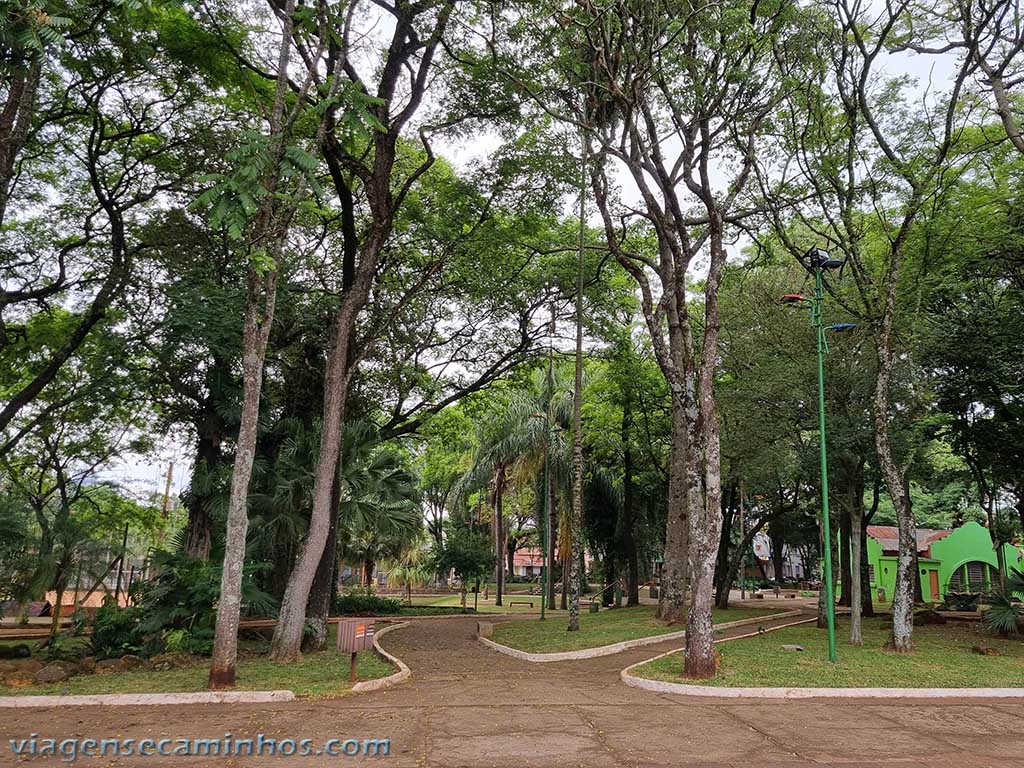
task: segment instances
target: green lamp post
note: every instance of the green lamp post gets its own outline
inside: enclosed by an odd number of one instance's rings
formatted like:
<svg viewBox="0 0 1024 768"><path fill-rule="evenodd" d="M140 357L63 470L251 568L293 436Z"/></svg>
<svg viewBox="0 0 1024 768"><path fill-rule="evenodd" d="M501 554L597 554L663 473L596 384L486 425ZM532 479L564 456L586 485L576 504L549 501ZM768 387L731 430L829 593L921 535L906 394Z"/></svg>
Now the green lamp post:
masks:
<svg viewBox="0 0 1024 768"><path fill-rule="evenodd" d="M857 326L852 323L839 323L827 326L823 322L824 284L823 275L825 271L841 269L845 261L830 258L828 253L817 248L812 248L799 260L815 277L815 294L810 300L799 294L787 294L781 301L791 304L801 303L810 307L810 322L816 333L817 357L819 444L820 462L824 573L823 582L825 593L829 661L836 662L835 605L831 545L825 405L824 356L828 349L825 331L830 330L838 332L850 330Z"/></svg>

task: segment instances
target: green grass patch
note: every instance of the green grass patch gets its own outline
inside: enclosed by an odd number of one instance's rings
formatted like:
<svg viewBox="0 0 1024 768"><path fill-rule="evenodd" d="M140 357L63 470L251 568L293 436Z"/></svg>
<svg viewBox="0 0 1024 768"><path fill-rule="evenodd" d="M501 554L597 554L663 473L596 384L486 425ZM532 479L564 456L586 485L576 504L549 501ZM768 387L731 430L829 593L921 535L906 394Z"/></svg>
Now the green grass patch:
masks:
<svg viewBox="0 0 1024 768"><path fill-rule="evenodd" d="M915 650L913 654L896 654L883 649L890 633L883 625L884 619L865 619L862 632L864 645L854 647L847 642L849 622L844 616L837 619L837 663L827 661L826 631L809 624L787 628L755 637L718 644L723 659L719 672L708 685L742 687L1024 687L1024 641L1002 639L988 634L979 625L954 623L944 625L914 627ZM678 653L638 667L633 673L642 677L673 682L684 682L681 677L682 660ZM1000 656L983 656L971 651L973 645L997 650ZM784 651L783 644L800 644L805 651Z"/></svg>
<svg viewBox="0 0 1024 768"><path fill-rule="evenodd" d="M566 613L542 622L538 620L515 621L495 625L493 639L497 642L526 652L556 652L580 650L612 644L619 642L681 631L683 627L676 625L667 625L655 617L656 606L641 605L627 608L607 609L595 614L581 611L579 632L566 631ZM777 613L777 608L761 608L736 608L723 611L715 609L712 614L716 624Z"/></svg>
<svg viewBox="0 0 1024 768"><path fill-rule="evenodd" d="M349 656L332 650L305 655L296 663L284 665L272 662L264 657L241 660L237 666L237 691L289 689L299 697L316 699L339 697L348 692ZM17 688L0 687L0 695L42 695L191 692L205 691L209 667L208 662L179 669L163 671L136 671L116 674L94 675L77 675L61 683ZM377 679L393 673L392 666L369 651L357 655L357 675L359 680Z"/></svg>
<svg viewBox="0 0 1024 768"><path fill-rule="evenodd" d="M539 612L541 600L539 595L516 594L503 596L504 606L496 606L493 594L486 600L481 592L476 603L476 613L520 613ZM434 613L441 613L448 612L461 607L461 597L457 594L441 596L413 596L413 607L419 609L425 606L441 609ZM473 594L469 593L466 601L467 613L473 613L474 603ZM519 602L524 600L532 601L532 607L519 605L511 607L507 604L513 600ZM558 613L565 613L559 610L549 612Z"/></svg>
<svg viewBox="0 0 1024 768"><path fill-rule="evenodd" d="M328 650L306 654L297 662L290 664L278 664L268 660L269 643L265 640L240 640L236 690L291 690L300 698L318 699L339 697L351 691L348 682L350 655L336 653L337 624L329 626ZM115 674L81 674L56 684L14 688L5 687L0 679L0 695L43 695L190 692L206 690L210 659L197 658L195 665L172 670L158 671L140 670ZM357 681L377 679L392 674L395 668L370 650L357 654ZM33 658L38 658L33 645Z"/></svg>

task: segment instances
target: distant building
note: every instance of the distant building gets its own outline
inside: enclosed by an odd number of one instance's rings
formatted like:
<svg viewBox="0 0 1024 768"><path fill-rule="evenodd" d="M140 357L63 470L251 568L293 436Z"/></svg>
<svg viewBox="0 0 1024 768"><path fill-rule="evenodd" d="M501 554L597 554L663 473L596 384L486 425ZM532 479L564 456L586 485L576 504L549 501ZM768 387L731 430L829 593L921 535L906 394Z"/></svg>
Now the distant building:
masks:
<svg viewBox="0 0 1024 768"><path fill-rule="evenodd" d="M748 576L754 576L762 574L765 579L776 580L775 567L771 555L771 541L768 535L762 531L754 536L752 546L756 559L757 573L748 571ZM784 544L783 549L781 581L799 581L816 578L815 574L807 575L800 552L794 547Z"/></svg>
<svg viewBox="0 0 1024 768"><path fill-rule="evenodd" d="M952 530L916 529L919 578L923 597L927 601L940 602L948 592L980 592L990 590L998 581L998 559L988 530L974 521ZM867 526L867 556L870 582L874 598L890 602L894 593L898 559L898 529L893 526ZM1024 569L1024 546L1007 544L1003 547L1007 567Z"/></svg>
<svg viewBox="0 0 1024 768"><path fill-rule="evenodd" d="M512 575L519 577L537 577L541 575L544 563L543 550L539 548L524 547L514 552ZM592 560L588 552L584 552L584 558L586 566L589 572ZM554 556L558 559L559 555L557 551Z"/></svg>

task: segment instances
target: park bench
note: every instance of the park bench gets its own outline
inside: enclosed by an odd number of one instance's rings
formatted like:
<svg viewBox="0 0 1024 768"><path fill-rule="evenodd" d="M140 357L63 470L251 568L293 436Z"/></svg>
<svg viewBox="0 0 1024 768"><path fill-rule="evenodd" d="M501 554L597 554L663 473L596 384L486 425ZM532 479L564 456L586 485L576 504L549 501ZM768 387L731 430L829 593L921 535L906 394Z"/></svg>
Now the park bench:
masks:
<svg viewBox="0 0 1024 768"><path fill-rule="evenodd" d="M534 604L534 600L510 600L508 603L509 607L513 607L519 605L528 606L532 608Z"/></svg>

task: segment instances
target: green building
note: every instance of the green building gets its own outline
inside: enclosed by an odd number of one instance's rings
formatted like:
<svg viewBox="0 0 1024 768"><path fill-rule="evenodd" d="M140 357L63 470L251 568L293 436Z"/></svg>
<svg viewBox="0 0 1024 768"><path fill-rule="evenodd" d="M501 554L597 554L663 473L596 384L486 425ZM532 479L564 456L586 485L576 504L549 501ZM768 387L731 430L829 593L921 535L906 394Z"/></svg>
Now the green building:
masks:
<svg viewBox="0 0 1024 768"><path fill-rule="evenodd" d="M973 521L953 530L917 529L918 564L922 595L926 601L941 602L947 591L962 592L986 590L998 582L998 561L988 529ZM867 526L867 555L873 599L883 602L891 601L894 591L898 557L898 528L891 526ZM1006 544L1004 550L1007 567L1024 570L1024 545Z"/></svg>

